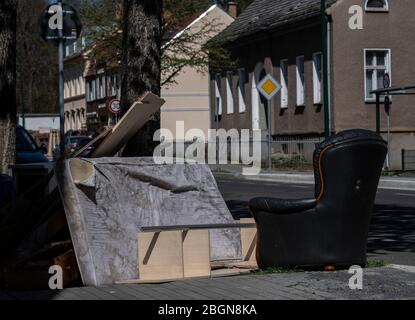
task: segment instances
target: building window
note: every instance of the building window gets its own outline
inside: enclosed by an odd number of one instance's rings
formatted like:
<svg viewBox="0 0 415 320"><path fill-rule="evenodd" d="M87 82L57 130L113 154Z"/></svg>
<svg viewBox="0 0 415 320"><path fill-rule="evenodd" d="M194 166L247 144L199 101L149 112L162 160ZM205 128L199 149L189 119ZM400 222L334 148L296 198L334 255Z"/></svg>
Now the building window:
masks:
<svg viewBox="0 0 415 320"><path fill-rule="evenodd" d="M233 84L232 73L227 73L226 81L226 85L227 103L227 112L228 114L232 114L234 112L234 108L233 89Z"/></svg>
<svg viewBox="0 0 415 320"><path fill-rule="evenodd" d="M80 90L81 94L85 94L85 82L83 76L80 76L79 78L80 86Z"/></svg>
<svg viewBox="0 0 415 320"><path fill-rule="evenodd" d="M296 82L297 100L296 102L297 106L304 106L305 102L305 76L304 72L305 72L304 60L304 56L301 56L296 58Z"/></svg>
<svg viewBox="0 0 415 320"><path fill-rule="evenodd" d="M280 65L280 71L281 91L281 108L288 108L288 101L289 97L288 92L288 60L281 60Z"/></svg>
<svg viewBox="0 0 415 320"><path fill-rule="evenodd" d="M115 73L112 77L112 85L111 94L114 96L118 95L117 94L118 83L117 79L117 75Z"/></svg>
<svg viewBox="0 0 415 320"><path fill-rule="evenodd" d="M220 75L216 75L215 80L215 100L216 114L218 115L222 115L222 105L221 86L221 79Z"/></svg>
<svg viewBox="0 0 415 320"><path fill-rule="evenodd" d="M96 100L96 80L94 79L90 79L92 80L87 80L87 98L88 102Z"/></svg>
<svg viewBox="0 0 415 320"><path fill-rule="evenodd" d="M246 100L245 87L245 70L243 69L239 69L238 72L238 98L239 112L242 113L246 111L246 105L245 98Z"/></svg>
<svg viewBox="0 0 415 320"><path fill-rule="evenodd" d="M317 53L313 54L313 94L314 104L321 104L322 102L322 54L320 53Z"/></svg>
<svg viewBox="0 0 415 320"><path fill-rule="evenodd" d="M386 73L391 77L391 68L390 49L365 49L365 101L374 101L376 96L370 93L370 92L377 89L383 88L383 81Z"/></svg>
<svg viewBox="0 0 415 320"><path fill-rule="evenodd" d="M112 96L116 96L117 94L117 76L118 75L114 74L107 77L107 90L109 95Z"/></svg>
<svg viewBox="0 0 415 320"><path fill-rule="evenodd" d="M79 86L78 79L74 79L73 82L74 80L74 95L77 96L78 96L79 92Z"/></svg>
<svg viewBox="0 0 415 320"><path fill-rule="evenodd" d="M366 0L365 9L367 11L380 11L382 12L389 11L389 5L387 0Z"/></svg>
<svg viewBox="0 0 415 320"><path fill-rule="evenodd" d="M73 90L72 85L73 87L72 80L69 80L68 83L69 93L68 91L68 96L70 99L73 95Z"/></svg>
<svg viewBox="0 0 415 320"><path fill-rule="evenodd" d="M100 76L97 78L98 90L97 95L97 99L100 99L105 98L105 76Z"/></svg>

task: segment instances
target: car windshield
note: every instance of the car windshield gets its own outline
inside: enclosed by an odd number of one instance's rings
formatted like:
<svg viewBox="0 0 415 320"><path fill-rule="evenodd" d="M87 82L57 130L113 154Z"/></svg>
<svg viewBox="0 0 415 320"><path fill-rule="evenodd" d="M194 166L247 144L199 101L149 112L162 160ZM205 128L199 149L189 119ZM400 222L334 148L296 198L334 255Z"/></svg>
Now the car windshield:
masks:
<svg viewBox="0 0 415 320"><path fill-rule="evenodd" d="M26 151L33 152L38 150L38 148L36 144L33 139L27 131L21 127L17 127L16 143L16 147L17 151Z"/></svg>

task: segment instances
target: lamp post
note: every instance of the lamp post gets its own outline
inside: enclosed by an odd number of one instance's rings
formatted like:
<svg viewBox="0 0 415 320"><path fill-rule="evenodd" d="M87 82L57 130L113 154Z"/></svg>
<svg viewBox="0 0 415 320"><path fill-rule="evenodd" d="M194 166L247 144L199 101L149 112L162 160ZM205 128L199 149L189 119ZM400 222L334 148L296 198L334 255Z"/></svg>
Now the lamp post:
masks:
<svg viewBox="0 0 415 320"><path fill-rule="evenodd" d="M65 122L64 105L64 38L63 29L59 29L58 33L59 41L58 49L59 79L59 96L60 130L60 159L65 159L65 130L64 126ZM62 8L62 0L58 0L58 5Z"/></svg>
<svg viewBox="0 0 415 320"><path fill-rule="evenodd" d="M328 30L327 25L328 21L326 13L326 0L321 0L321 18L322 40L322 47L323 71L323 98L324 118L324 122L325 138L329 138L331 134L330 114L329 97L329 81L328 74L329 70L328 51Z"/></svg>
<svg viewBox="0 0 415 320"><path fill-rule="evenodd" d="M75 9L68 5L63 3L63 0L54 0L52 1L48 1L49 5L42 13L39 19L39 28L41 36L45 41L58 47L59 82L59 97L58 101L60 117L60 157L62 160L65 156L64 152L65 147L64 114L64 54L65 45L69 45L75 42L80 36L82 29L82 25L78 17Z"/></svg>

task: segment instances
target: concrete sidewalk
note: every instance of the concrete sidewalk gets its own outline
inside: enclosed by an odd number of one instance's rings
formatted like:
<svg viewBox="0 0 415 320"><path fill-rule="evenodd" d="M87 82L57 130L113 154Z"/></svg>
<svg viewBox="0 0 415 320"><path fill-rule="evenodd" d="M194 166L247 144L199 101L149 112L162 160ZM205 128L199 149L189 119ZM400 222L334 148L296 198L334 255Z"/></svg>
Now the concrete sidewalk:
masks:
<svg viewBox="0 0 415 320"><path fill-rule="evenodd" d="M261 181L296 184L315 184L314 173L311 171L300 172L296 171L274 171L270 172L264 169L260 174L250 176L242 174L242 168L239 166L232 166L230 165L226 166L210 166L215 176L223 178L235 178L254 181ZM402 190L415 191L415 177L403 177L391 176L393 177L382 176L379 185L380 190L381 189Z"/></svg>
<svg viewBox="0 0 415 320"><path fill-rule="evenodd" d="M363 270L363 290L352 290L349 286L349 280L352 275L346 270L334 272L307 272L268 274L252 274L225 278L203 279L195 279L159 284L121 285L103 286L105 287L72 288L59 291L25 292L0 292L0 299L42 300L46 299L59 300L333 300L356 299L361 300L406 299L415 299L415 267L391 265L386 267Z"/></svg>

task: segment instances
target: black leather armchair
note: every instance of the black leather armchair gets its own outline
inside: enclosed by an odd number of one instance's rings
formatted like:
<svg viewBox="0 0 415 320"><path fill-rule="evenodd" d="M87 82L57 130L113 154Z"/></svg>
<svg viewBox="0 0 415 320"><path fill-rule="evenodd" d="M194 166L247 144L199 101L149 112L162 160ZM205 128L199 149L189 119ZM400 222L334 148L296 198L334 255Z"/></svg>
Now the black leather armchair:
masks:
<svg viewBox="0 0 415 320"><path fill-rule="evenodd" d="M250 201L250 209L256 221L258 230L257 245L257 259L259 267L286 266L326 266L364 264L366 259L366 248L368 232L372 211L383 164L387 153L387 144L379 135L370 131L358 129L341 132L320 144L314 153L315 199L287 200L267 198L257 198Z"/></svg>

